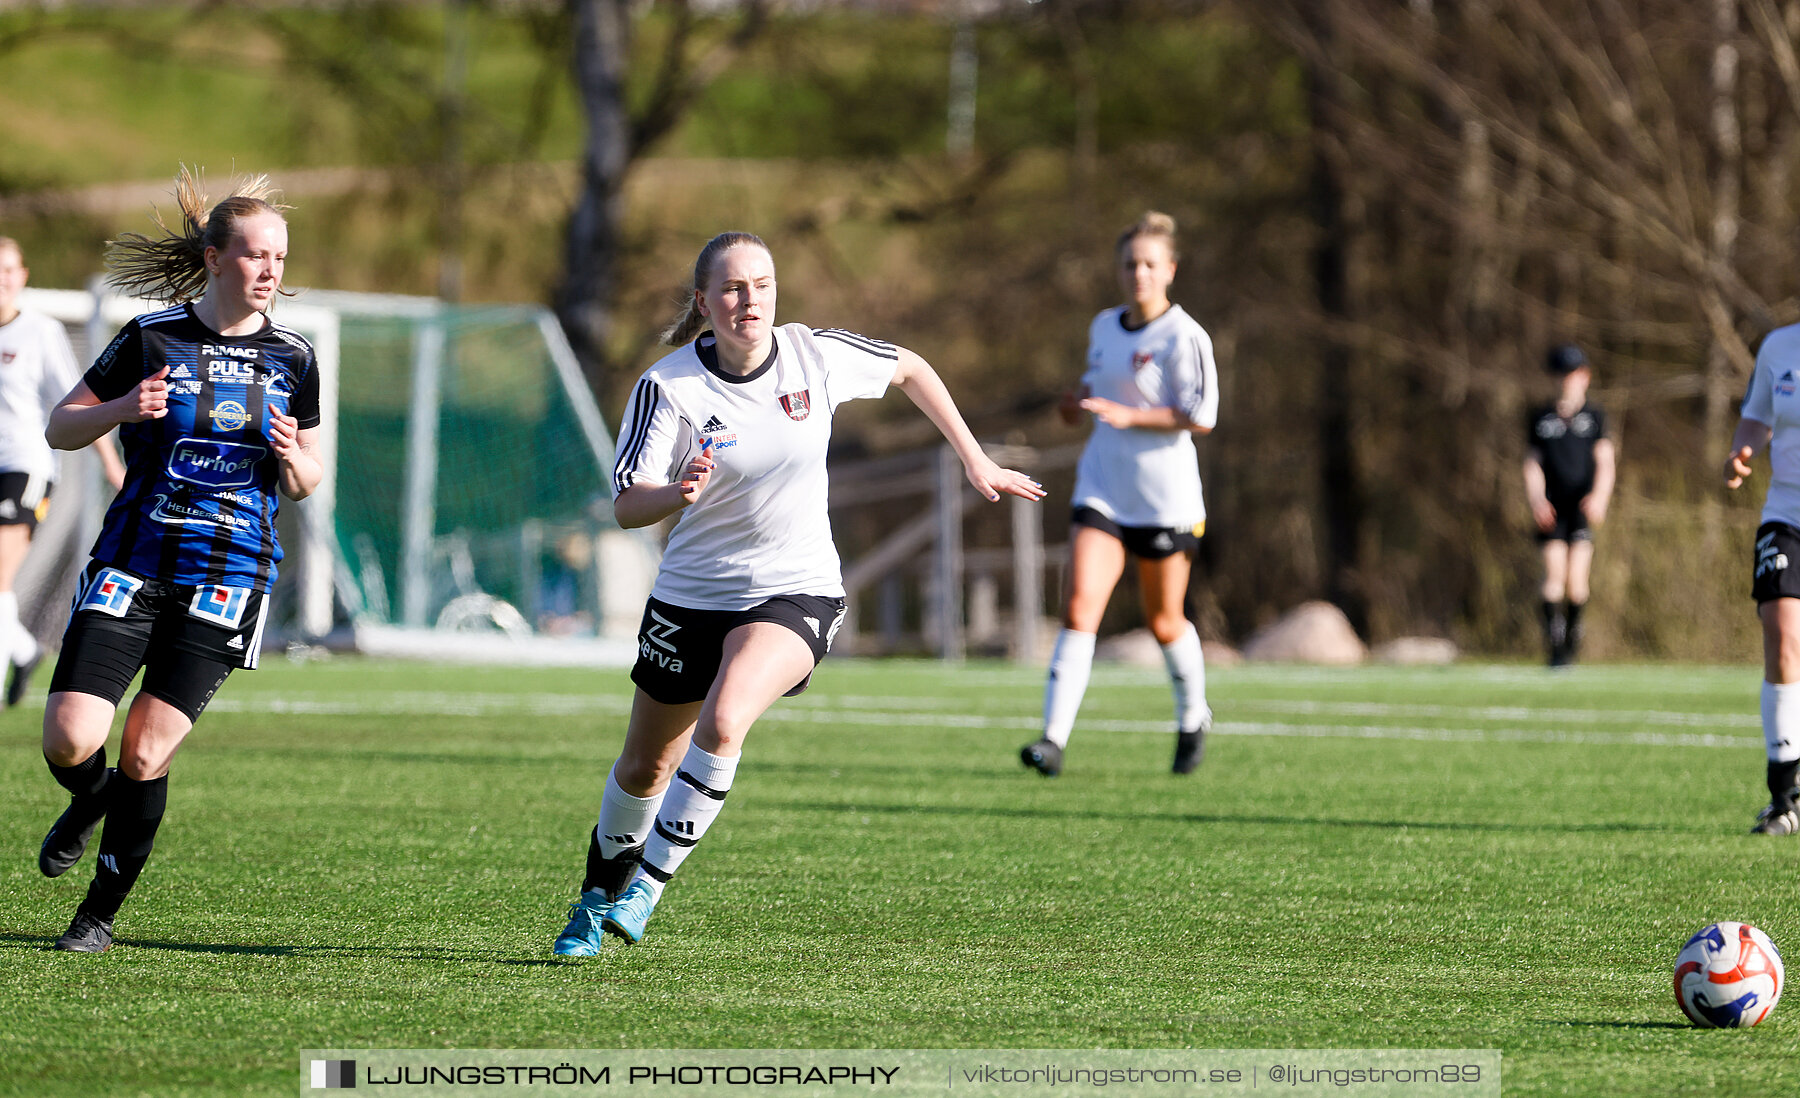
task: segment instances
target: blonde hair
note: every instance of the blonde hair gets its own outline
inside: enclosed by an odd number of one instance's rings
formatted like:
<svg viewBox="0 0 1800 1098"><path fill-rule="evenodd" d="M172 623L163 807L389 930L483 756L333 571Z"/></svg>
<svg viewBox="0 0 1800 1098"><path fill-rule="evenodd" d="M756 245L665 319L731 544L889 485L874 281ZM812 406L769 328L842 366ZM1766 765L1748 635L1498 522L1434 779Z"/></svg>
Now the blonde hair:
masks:
<svg viewBox="0 0 1800 1098"><path fill-rule="evenodd" d="M209 246L224 251L238 234L240 221L265 213L280 214L291 207L272 201L279 194L266 174L231 179L226 197L208 210L203 175L181 165L173 193L181 214L181 232L170 229L159 211L152 209L152 217L161 233L157 238L134 232L123 233L116 239L107 241L105 260L109 272L108 281L131 295L174 303L198 297L206 289L205 251Z"/></svg>
<svg viewBox="0 0 1800 1098"><path fill-rule="evenodd" d="M768 246L757 236L748 232L735 231L722 233L712 238L702 249L695 263L692 286L675 321L662 331L662 342L669 345L682 346L694 340L707 327L707 318L700 313L695 303L694 291L704 291L709 284L715 264L726 251L739 246L756 246L769 253Z"/></svg>
<svg viewBox="0 0 1800 1098"><path fill-rule="evenodd" d="M1115 253L1122 253L1137 237L1146 236L1161 238L1166 242L1172 259L1179 259L1177 244L1177 227L1174 218L1164 213L1152 210L1144 213L1137 222L1120 234L1115 245Z"/></svg>
<svg viewBox="0 0 1800 1098"><path fill-rule="evenodd" d="M17 240L9 236L0 235L0 252L13 251L19 258L20 264L24 265L24 257L23 248Z"/></svg>

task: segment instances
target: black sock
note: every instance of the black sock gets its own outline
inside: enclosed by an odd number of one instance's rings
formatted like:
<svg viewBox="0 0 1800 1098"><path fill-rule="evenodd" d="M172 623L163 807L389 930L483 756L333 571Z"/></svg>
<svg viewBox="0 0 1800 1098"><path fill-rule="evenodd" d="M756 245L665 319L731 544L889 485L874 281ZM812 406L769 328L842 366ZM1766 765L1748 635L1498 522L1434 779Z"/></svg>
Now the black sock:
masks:
<svg viewBox="0 0 1800 1098"><path fill-rule="evenodd" d="M87 797L97 795L107 784L111 773L106 766L106 749L103 745L85 760L68 767L59 766L46 757L46 763L54 779L74 797Z"/></svg>
<svg viewBox="0 0 1800 1098"><path fill-rule="evenodd" d="M99 918L112 920L146 864L153 848L155 836L165 812L168 776L137 782L116 771L110 785L111 801L100 845L96 875L80 908Z"/></svg>
<svg viewBox="0 0 1800 1098"><path fill-rule="evenodd" d="M1568 626L1561 603L1545 600L1542 604L1543 627L1547 646L1553 651L1561 647L1566 639Z"/></svg>
<svg viewBox="0 0 1800 1098"><path fill-rule="evenodd" d="M1577 647L1581 638L1581 627L1580 622L1585 603L1568 602L1566 614L1566 647L1572 651Z"/></svg>
<svg viewBox="0 0 1800 1098"><path fill-rule="evenodd" d="M597 827L590 833L590 843L584 880L581 890L603 889L608 897L616 897L629 882L636 867L641 861L643 849L641 845L621 850L617 856L609 859L602 854Z"/></svg>
<svg viewBox="0 0 1800 1098"><path fill-rule="evenodd" d="M1771 802L1778 812L1795 807L1794 795L1797 770L1800 771L1800 760L1784 762L1768 761L1767 766L1767 782L1771 795Z"/></svg>

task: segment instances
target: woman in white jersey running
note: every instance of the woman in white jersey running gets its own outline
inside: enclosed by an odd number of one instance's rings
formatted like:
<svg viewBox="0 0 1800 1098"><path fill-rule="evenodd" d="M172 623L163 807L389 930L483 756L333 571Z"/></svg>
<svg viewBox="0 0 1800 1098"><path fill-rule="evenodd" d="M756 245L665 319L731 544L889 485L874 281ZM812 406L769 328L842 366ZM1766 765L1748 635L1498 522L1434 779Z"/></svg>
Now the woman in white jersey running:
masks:
<svg viewBox="0 0 1800 1098"><path fill-rule="evenodd" d="M733 781L746 733L776 698L802 692L843 617L845 593L827 515L826 453L835 409L848 400L880 396L890 384L902 390L937 425L963 462L970 482L989 501L1004 492L1036 501L1044 492L1029 476L999 467L980 450L939 377L923 359L904 348L842 330L775 325L776 279L773 259L764 242L746 232L713 237L696 259L692 298L664 341L680 348L651 367L637 383L624 411L613 483L615 516L625 528L645 527L677 514L642 623L633 681L637 686L623 750L611 769L590 843L583 888L553 952L567 956L597 955L605 932L637 943L668 880L716 818Z"/></svg>
<svg viewBox="0 0 1800 1098"><path fill-rule="evenodd" d="M1041 739L1021 748L1021 762L1049 777L1061 773L1064 752L1089 679L1097 631L1128 554L1137 557L1139 584L1150 629L1162 648L1174 689L1177 741L1172 770L1183 775L1198 766L1212 715L1205 698L1203 661L1199 636L1183 611L1193 551L1204 529L1205 514L1193 435L1209 433L1216 423L1218 397L1216 372L1209 335L1168 295L1178 261L1173 218L1151 211L1117 238L1118 277L1130 304L1102 311L1091 323L1086 373L1062 406L1065 420L1074 424L1085 411L1096 421L1077 468L1065 612L1050 662Z"/></svg>
<svg viewBox="0 0 1800 1098"><path fill-rule="evenodd" d="M1800 832L1800 812L1796 808L1795 772L1800 769L1800 391L1800 324L1771 331L1761 345L1723 472L1727 488L1736 489L1752 474L1751 461L1762 447L1769 446L1772 475L1754 546L1752 595L1763 627L1764 679L1761 690L1761 716L1766 746L1766 780L1771 802L1758 814L1752 833L1789 836Z"/></svg>

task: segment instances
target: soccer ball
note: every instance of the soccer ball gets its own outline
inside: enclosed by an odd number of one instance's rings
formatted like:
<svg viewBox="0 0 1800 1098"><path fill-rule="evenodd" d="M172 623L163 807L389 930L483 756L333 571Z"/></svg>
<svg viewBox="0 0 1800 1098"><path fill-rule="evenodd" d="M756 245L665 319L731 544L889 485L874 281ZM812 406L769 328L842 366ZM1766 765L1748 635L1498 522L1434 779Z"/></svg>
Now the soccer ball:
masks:
<svg viewBox="0 0 1800 1098"><path fill-rule="evenodd" d="M1784 968L1780 953L1765 933L1747 923L1719 922L1701 929L1688 940L1676 959L1673 983L1678 1006L1697 1027L1752 1027L1765 1019L1776 1004L1783 988Z"/></svg>

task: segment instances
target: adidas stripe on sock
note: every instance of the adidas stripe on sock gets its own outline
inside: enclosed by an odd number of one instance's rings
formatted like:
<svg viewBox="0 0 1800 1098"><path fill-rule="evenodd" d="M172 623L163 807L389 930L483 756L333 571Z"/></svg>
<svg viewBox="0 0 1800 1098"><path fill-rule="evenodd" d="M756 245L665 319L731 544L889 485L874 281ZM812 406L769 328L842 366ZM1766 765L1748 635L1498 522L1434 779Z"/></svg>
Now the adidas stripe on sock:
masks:
<svg viewBox="0 0 1800 1098"><path fill-rule="evenodd" d="M638 877L647 881L658 898L663 886L677 870L720 813L734 779L739 757L714 755L691 743L664 797L645 847L644 858Z"/></svg>

